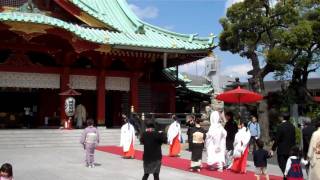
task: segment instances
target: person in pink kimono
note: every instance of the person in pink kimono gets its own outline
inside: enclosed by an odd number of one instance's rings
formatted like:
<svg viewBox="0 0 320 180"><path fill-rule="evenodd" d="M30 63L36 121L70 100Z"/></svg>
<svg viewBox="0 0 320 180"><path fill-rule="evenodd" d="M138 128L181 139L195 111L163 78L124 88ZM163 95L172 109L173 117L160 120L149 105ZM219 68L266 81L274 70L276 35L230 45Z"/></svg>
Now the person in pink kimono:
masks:
<svg viewBox="0 0 320 180"><path fill-rule="evenodd" d="M88 119L87 121L87 125L88 125L84 130L81 137L80 142L83 146L86 152L86 166L90 168L92 168L95 166L94 163L94 152L96 147L99 143L99 133L96 127L93 126L94 122L93 119Z"/></svg>

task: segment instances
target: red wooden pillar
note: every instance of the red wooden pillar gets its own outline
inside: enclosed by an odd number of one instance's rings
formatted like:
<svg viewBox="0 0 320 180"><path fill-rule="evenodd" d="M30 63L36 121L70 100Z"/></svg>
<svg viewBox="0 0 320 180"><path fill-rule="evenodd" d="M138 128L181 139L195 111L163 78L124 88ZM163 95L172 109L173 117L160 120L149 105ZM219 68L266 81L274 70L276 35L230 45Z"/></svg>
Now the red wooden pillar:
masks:
<svg viewBox="0 0 320 180"><path fill-rule="evenodd" d="M69 89L69 75L70 71L69 67L64 67L61 74L60 79L60 92L63 92ZM60 122L62 126L65 120L67 120L67 117L65 113L65 101L67 97L65 96L60 96Z"/></svg>
<svg viewBox="0 0 320 180"><path fill-rule="evenodd" d="M169 90L170 90L169 94L170 98L169 96L170 102L170 111L171 113L175 113L176 109L176 90L174 86L170 86Z"/></svg>
<svg viewBox="0 0 320 180"><path fill-rule="evenodd" d="M97 125L105 125L105 94L106 90L105 85L105 70L101 70L97 79Z"/></svg>
<svg viewBox="0 0 320 180"><path fill-rule="evenodd" d="M130 80L130 98L131 106L135 107L134 108L134 111L137 112L138 112L139 108L138 91L138 81L139 75L134 73L131 77Z"/></svg>

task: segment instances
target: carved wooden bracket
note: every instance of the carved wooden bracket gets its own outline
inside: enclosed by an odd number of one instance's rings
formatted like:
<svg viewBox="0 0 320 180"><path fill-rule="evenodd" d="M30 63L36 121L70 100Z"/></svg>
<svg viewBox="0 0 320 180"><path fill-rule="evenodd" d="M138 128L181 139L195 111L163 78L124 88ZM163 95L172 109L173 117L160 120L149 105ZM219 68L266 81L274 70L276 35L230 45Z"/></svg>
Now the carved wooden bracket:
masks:
<svg viewBox="0 0 320 180"><path fill-rule="evenodd" d="M32 66L34 67L37 66L41 66L33 63L32 62L27 55L25 55L23 51L15 51L17 52L13 52L3 64L5 65L16 66L30 66L28 67Z"/></svg>

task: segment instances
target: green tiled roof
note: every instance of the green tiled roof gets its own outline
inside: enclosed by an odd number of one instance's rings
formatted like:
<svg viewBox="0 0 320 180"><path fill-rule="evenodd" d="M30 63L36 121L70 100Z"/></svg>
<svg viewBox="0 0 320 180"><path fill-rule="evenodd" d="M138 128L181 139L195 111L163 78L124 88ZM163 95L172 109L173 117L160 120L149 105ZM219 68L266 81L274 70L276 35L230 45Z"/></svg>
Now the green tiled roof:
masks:
<svg viewBox="0 0 320 180"><path fill-rule="evenodd" d="M186 85L185 87L192 91L204 94L208 94L209 95L212 91L213 93L214 88L209 84L204 84L200 86L196 85L198 86L192 85L188 85L188 84L192 82L188 77L180 73L178 73L178 77L179 81L185 83L183 84L187 84ZM164 69L165 74L169 77L168 78L174 81L176 77L176 69L175 67L172 67Z"/></svg>
<svg viewBox="0 0 320 180"><path fill-rule="evenodd" d="M212 90L214 90L212 86L210 85L204 84L206 85L200 86L191 86L187 85L186 87L191 90L197 92L205 94L209 94L210 93L214 91Z"/></svg>
<svg viewBox="0 0 320 180"><path fill-rule="evenodd" d="M11 12L4 12L0 13L0 21L5 22L21 22L41 24L45 24L67 30L82 39L96 43L112 45L116 48L151 48L167 50L182 51L206 51L214 47L213 40L214 36L207 38L197 38L196 35L188 35L175 33L153 26L142 21L136 17L129 7L125 0L71 0L69 1L88 14L116 30L114 31L105 30L89 27L84 27L41 14L37 13ZM137 31L138 29L143 31Z"/></svg>
<svg viewBox="0 0 320 180"><path fill-rule="evenodd" d="M176 81L176 69L175 67L172 67L164 69L164 71L168 78L174 81L175 79ZM180 73L178 73L178 77L179 81L186 83L190 83L192 81L189 79L185 76Z"/></svg>

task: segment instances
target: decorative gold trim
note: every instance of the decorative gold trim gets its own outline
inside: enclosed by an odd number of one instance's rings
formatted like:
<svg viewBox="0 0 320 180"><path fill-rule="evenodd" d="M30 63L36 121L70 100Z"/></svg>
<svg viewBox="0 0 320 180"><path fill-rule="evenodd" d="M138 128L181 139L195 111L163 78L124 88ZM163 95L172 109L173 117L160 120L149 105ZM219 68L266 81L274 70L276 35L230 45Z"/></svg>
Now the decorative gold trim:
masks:
<svg viewBox="0 0 320 180"><path fill-rule="evenodd" d="M10 30L13 31L18 31L23 32L27 34L37 33L41 33L45 34L48 32L44 31L52 27L47 25L41 24L26 23L22 22L6 22L4 23L11 27Z"/></svg>
<svg viewBox="0 0 320 180"><path fill-rule="evenodd" d="M107 53L111 52L112 48L111 46L107 45L100 45L100 47L95 49L95 51L103 52Z"/></svg>
<svg viewBox="0 0 320 180"><path fill-rule="evenodd" d="M3 11L1 12L10 12L15 11L19 8L7 6L4 6L2 7Z"/></svg>
<svg viewBox="0 0 320 180"><path fill-rule="evenodd" d="M106 28L110 30L114 29L113 28L108 26L104 23L91 16L84 12L80 12L80 15L73 15L76 17L80 20L92 27Z"/></svg>

